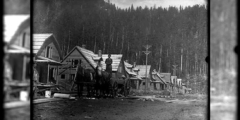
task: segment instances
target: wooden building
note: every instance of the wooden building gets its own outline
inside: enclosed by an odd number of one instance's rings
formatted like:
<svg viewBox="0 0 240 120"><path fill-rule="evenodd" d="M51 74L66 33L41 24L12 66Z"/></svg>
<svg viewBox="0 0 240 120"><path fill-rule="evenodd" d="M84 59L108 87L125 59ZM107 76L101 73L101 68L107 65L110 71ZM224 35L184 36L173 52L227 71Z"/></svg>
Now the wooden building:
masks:
<svg viewBox="0 0 240 120"><path fill-rule="evenodd" d="M77 46L75 46L64 58L61 63L64 65L59 69L59 80L63 86L68 87L70 87L71 84L69 84L74 78L76 71L77 64L80 59L82 63L82 66L85 66L86 69L89 69L94 71L97 66L98 61L101 57L103 60L103 64L102 62L103 70L107 69L106 68L105 60L108 58L108 54L102 54L101 51L97 54L95 54L91 51L87 49L85 45L81 46L83 47ZM125 69L124 61L122 59L122 55L120 54L112 54L111 57L113 61L112 66L112 78L115 78L122 77L123 74L125 77L129 77Z"/></svg>
<svg viewBox="0 0 240 120"><path fill-rule="evenodd" d="M161 78L167 83L167 85L166 89L170 91L171 89L172 91L172 86L171 88L172 84L171 79L171 73L159 73Z"/></svg>
<svg viewBox="0 0 240 120"><path fill-rule="evenodd" d="M21 100L28 101L30 97L26 98L21 97L21 91L27 93L29 93L30 87L30 75L31 77L30 70L31 72L30 67L31 67L30 62L30 20L29 15L20 15L22 16L14 15L5 15L4 18L4 44L5 42L4 49L4 69L4 95L3 97L6 103L5 106L6 104L10 104L14 101L17 100ZM14 23L11 22L14 21Z"/></svg>
<svg viewBox="0 0 240 120"><path fill-rule="evenodd" d="M133 69L133 70L137 75L138 78L142 78L140 80L139 79L137 84L139 85L138 88L139 89L145 89L145 80L147 79L148 81L148 86L150 86L150 79L151 81L150 72L151 65L147 65L147 77L146 76L146 65L136 65Z"/></svg>
<svg viewBox="0 0 240 120"><path fill-rule="evenodd" d="M81 64L83 65L88 69L94 70L95 69L97 65L94 60L93 57L98 57L92 51L85 49L85 46L79 47L81 46L75 46L63 59L61 62L63 65L59 70L59 80L73 80L74 77L76 72L77 65L79 60L81 60L82 63Z"/></svg>
<svg viewBox="0 0 240 120"><path fill-rule="evenodd" d="M165 90L167 87L167 83L166 82L161 76L158 72L154 71L152 71L152 83L151 81L152 85L153 83L154 89L159 90Z"/></svg>
<svg viewBox="0 0 240 120"><path fill-rule="evenodd" d="M59 65L61 65L60 62L63 58L61 50L58 42L52 33L42 33L38 34L33 34L33 49L34 59L37 64L37 68L39 75L39 82L46 83L52 82L55 83L57 82L58 68Z"/></svg>
<svg viewBox="0 0 240 120"><path fill-rule="evenodd" d="M7 40L7 44L5 47L5 56L10 68L12 72L12 74L11 76L13 80L23 81L31 79L30 78L30 18L28 17L22 21L19 21L20 26L15 26L13 27L18 27L15 32L13 29L12 33L13 35L8 36L7 33L5 33L5 38L3 39L9 39ZM11 29L6 31L7 27L6 25L5 28L6 32L10 31L11 33Z"/></svg>

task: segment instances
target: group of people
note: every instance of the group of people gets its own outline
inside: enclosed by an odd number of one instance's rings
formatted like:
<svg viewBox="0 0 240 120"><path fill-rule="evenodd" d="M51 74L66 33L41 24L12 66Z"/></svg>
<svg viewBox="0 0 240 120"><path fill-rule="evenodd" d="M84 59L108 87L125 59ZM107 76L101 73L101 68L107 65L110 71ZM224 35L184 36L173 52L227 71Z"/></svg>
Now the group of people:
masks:
<svg viewBox="0 0 240 120"><path fill-rule="evenodd" d="M111 77L112 73L112 64L113 62L111 58L111 54L109 54L107 59L105 61L106 66L106 70L104 70L110 74L110 78ZM102 63L103 59L101 57L98 61L96 69L96 71L100 72L97 74L101 75L102 74L101 71L103 71ZM80 70L79 70L81 65L81 60L79 63L78 61L78 66L79 66L77 70L76 80L78 77L78 75L80 75L79 71L80 72L82 71Z"/></svg>
<svg viewBox="0 0 240 120"><path fill-rule="evenodd" d="M105 61L106 66L106 70L104 71L103 72L103 68L102 64L103 60L101 57L98 61L97 65L95 69L95 78L96 82L95 87L96 90L100 90L104 89L102 87L106 84L101 82L104 82L101 80L106 79L110 79L112 76L112 66L113 60L111 59L111 55L109 54L107 59ZM86 66L82 65L82 63L81 59L78 63L77 68L75 79L75 83L79 86L78 87L77 86L78 90L80 96L82 91L83 86L82 82L89 82L93 80L94 73L87 71ZM89 87L90 87L88 84L88 93L90 89ZM91 77L88 77L89 76Z"/></svg>

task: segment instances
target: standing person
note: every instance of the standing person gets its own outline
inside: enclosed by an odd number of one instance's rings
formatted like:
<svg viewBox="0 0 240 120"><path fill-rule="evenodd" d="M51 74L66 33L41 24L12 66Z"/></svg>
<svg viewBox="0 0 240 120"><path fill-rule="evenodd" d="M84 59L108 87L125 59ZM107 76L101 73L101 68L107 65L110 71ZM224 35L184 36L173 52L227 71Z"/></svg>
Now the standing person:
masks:
<svg viewBox="0 0 240 120"><path fill-rule="evenodd" d="M102 86L102 82L103 82L101 78L102 76L102 72L103 68L102 67L102 63L100 63L104 60L101 58L98 60L97 67L95 69L96 77L95 75L96 78L95 91L96 89L95 93L96 91L96 96L98 96L98 98L101 94L102 88L103 90Z"/></svg>
<svg viewBox="0 0 240 120"><path fill-rule="evenodd" d="M39 83L39 74L36 67L38 66L36 65L38 64L34 63L33 68L33 77L34 83Z"/></svg>
<svg viewBox="0 0 240 120"><path fill-rule="evenodd" d="M109 54L107 59L105 60L106 68L106 73L107 71L110 75L110 79L112 76L112 63L111 54Z"/></svg>

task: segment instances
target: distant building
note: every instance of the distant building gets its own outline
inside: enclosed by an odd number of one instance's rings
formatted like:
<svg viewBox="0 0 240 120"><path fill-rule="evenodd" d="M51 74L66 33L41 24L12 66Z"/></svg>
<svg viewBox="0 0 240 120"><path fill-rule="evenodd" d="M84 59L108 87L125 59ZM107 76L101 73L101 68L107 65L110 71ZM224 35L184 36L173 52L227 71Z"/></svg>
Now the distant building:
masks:
<svg viewBox="0 0 240 120"><path fill-rule="evenodd" d="M154 71L152 71L152 83L155 85L153 86L157 88L153 88L159 90L163 90L167 89L167 83L166 82L161 76L158 72Z"/></svg>

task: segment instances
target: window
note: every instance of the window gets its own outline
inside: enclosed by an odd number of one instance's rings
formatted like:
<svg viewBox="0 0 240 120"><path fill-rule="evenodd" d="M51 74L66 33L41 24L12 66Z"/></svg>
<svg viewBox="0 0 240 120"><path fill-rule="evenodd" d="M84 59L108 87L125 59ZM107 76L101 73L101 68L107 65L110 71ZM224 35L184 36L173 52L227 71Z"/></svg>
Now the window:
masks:
<svg viewBox="0 0 240 120"><path fill-rule="evenodd" d="M65 75L63 73L61 76L61 79L65 79Z"/></svg>
<svg viewBox="0 0 240 120"><path fill-rule="evenodd" d="M77 67L79 61L76 59L74 61L74 67Z"/></svg>
<svg viewBox="0 0 240 120"><path fill-rule="evenodd" d="M71 80L74 80L75 74L71 74Z"/></svg>
<svg viewBox="0 0 240 120"><path fill-rule="evenodd" d="M25 47L25 43L26 39L25 40L26 34L27 33L23 33L22 38L22 47Z"/></svg>
<svg viewBox="0 0 240 120"><path fill-rule="evenodd" d="M46 48L45 57L50 58L52 58L52 47L48 46Z"/></svg>
<svg viewBox="0 0 240 120"><path fill-rule="evenodd" d="M46 56L48 59L49 56L50 51L49 53L50 50L50 47L48 47L50 46L46 47Z"/></svg>

